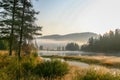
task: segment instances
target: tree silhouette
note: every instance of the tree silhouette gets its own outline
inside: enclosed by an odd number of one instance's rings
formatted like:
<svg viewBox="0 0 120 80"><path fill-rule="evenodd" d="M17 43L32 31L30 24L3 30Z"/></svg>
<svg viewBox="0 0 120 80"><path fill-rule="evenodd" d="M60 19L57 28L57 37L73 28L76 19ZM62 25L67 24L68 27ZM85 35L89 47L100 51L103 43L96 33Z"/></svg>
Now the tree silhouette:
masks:
<svg viewBox="0 0 120 80"><path fill-rule="evenodd" d="M10 46L9 51L10 49L9 55L12 55L12 49L18 51L18 48L19 50L24 49L25 48L22 48L20 49L20 46L19 46L21 43L21 47L27 45L31 44L31 42L34 38L35 35L41 35L40 30L41 30L41 26L37 26L35 23L36 19L35 15L39 13L35 11L33 7L32 2L28 1L29 0L1 0L0 3L0 12L1 10L0 15L0 37L1 39L5 38L9 38L6 40L9 40L9 44ZM25 7L23 7L24 1L25 1ZM24 13L23 10L24 8ZM24 16L23 13L25 14ZM22 35L22 39L21 37Z"/></svg>
<svg viewBox="0 0 120 80"><path fill-rule="evenodd" d="M105 33L102 37L101 34L98 39L92 38L89 39L88 44L85 44L81 46L81 50L86 51L92 51L107 52L119 52L120 50L120 29L116 29L115 31L109 31L109 33Z"/></svg>
<svg viewBox="0 0 120 80"><path fill-rule="evenodd" d="M75 51L79 50L79 45L76 43L68 43L65 48L66 50Z"/></svg>

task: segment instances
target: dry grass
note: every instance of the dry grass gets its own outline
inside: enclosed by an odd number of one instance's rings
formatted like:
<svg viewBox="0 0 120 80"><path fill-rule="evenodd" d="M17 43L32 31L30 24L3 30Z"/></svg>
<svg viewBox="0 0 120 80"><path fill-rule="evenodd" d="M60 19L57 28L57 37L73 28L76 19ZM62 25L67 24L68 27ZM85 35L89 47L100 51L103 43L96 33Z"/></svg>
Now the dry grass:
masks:
<svg viewBox="0 0 120 80"><path fill-rule="evenodd" d="M88 58L92 59L97 60L101 63L100 64L108 66L112 66L111 67L113 66L117 68L120 68L120 57L110 56L93 56Z"/></svg>
<svg viewBox="0 0 120 80"><path fill-rule="evenodd" d="M0 50L0 55L8 55L8 51L6 50Z"/></svg>
<svg viewBox="0 0 120 80"><path fill-rule="evenodd" d="M73 80L76 75L76 73L75 75L76 71L81 70L81 68L77 66L70 66L70 70L68 74L63 77L62 80Z"/></svg>
<svg viewBox="0 0 120 80"><path fill-rule="evenodd" d="M9 55L9 51L7 50L0 50L0 55ZM12 56L15 56L16 53L14 52L16 51L12 51Z"/></svg>
<svg viewBox="0 0 120 80"><path fill-rule="evenodd" d="M83 68L80 70L78 70L74 79L75 80L120 80L120 69L118 72L117 70L109 69L104 67L96 66L91 66L88 68Z"/></svg>
<svg viewBox="0 0 120 80"><path fill-rule="evenodd" d="M90 64L94 64L106 66L116 68L120 68L120 57L110 56L45 56L43 57L56 58L61 58L67 60L73 60L83 62Z"/></svg>
<svg viewBox="0 0 120 80"><path fill-rule="evenodd" d="M120 70L116 69L109 69L105 67L101 66L97 66L93 65L91 66L86 68L75 66L70 66L70 72L61 79L62 80L85 80L81 78L87 77L91 77L92 78L93 77L94 79L94 76L92 76L92 72L96 75L98 75L96 77L100 78L104 78L101 80L106 80L107 77L107 79L108 80L114 80L113 78L115 78L115 80L120 80L118 79L120 79L119 75L120 77ZM92 80L88 78L87 80ZM96 80L100 80L102 79L98 79ZM106 77L104 77L105 75Z"/></svg>
<svg viewBox="0 0 120 80"><path fill-rule="evenodd" d="M110 75L110 78L114 76L116 76L119 75L120 76L120 71L120 70L109 69L104 67L96 66L91 66L86 68L75 66L70 66L69 65L70 69L69 73L64 76L63 78L59 79L54 79L57 80L85 80L83 79L74 79L77 77L78 78L82 78L88 76L86 75L90 75L92 77L91 75L93 75L88 72L92 70L94 70L91 72L95 72L93 73L98 75L96 76L103 76L104 74L111 73L107 75L108 77L109 78ZM118 62L120 65L120 57L116 57L112 56L111 57L103 56L83 56L75 57L77 56L73 56L71 57L65 57L68 58L72 58L83 59L96 61L95 60L100 61L100 63L105 64L114 65L118 65ZM36 63L35 64L40 62L43 60L39 57L35 57L35 61ZM7 53L9 51L0 51L1 55L3 55ZM25 56L23 56L27 58L25 59L24 57L25 60L29 59ZM40 80L38 79L30 79L33 80ZM118 77L119 78L114 80L118 80L119 80L120 77ZM107 80L110 80L110 79L107 79ZM102 79L105 80L106 80L106 79ZM6 61L8 61L7 59ZM111 76L112 74L113 76ZM90 78L89 80L91 80ZM111 79L112 80L114 79Z"/></svg>

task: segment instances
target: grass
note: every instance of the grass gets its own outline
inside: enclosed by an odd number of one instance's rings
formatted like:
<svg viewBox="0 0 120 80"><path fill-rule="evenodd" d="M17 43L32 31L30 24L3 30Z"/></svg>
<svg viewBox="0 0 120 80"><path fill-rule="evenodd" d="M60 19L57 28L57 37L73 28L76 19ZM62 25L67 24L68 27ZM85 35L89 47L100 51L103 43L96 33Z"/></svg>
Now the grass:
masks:
<svg viewBox="0 0 120 80"><path fill-rule="evenodd" d="M41 76L39 77L49 78L50 80L51 76L53 78L57 78L57 77L61 78L62 77L66 74L67 74L69 70L68 65L67 63L56 60L51 60L53 61L46 61L40 64L39 64L36 66L34 71L36 75Z"/></svg>
<svg viewBox="0 0 120 80"><path fill-rule="evenodd" d="M0 55L8 55L8 51L6 50L7 51L4 50L0 50Z"/></svg>
<svg viewBox="0 0 120 80"><path fill-rule="evenodd" d="M20 80L120 80L120 70L105 68L107 67L94 66L86 67L86 68L75 66L69 66L67 63L56 60L48 61L43 61L39 56L38 58L36 54L32 55L24 56L23 55L20 61L20 64L18 64L18 60L16 56L12 56L0 55L0 80L16 80L19 76L18 72L19 73L20 73ZM99 57L91 56L93 57L86 56L74 57L75 56L69 57L53 56L57 58L62 58L70 60L85 61L89 60L88 64L89 63L96 63L102 61L101 64L109 64L109 66L113 65L113 62L118 62L119 64L119 58L113 57ZM93 61L96 60L98 61ZM79 58L81 57L81 59ZM117 63L116 64L117 66ZM20 71L19 70L20 68Z"/></svg>
<svg viewBox="0 0 120 80"><path fill-rule="evenodd" d="M55 58L61 58L67 60L71 60L83 62L90 64L95 64L105 66L111 68L120 68L120 57L116 57L112 56L111 57L103 56L44 56L42 57Z"/></svg>
<svg viewBox="0 0 120 80"><path fill-rule="evenodd" d="M115 71L108 69L104 67L99 67L93 66L86 69L84 69L78 70L76 73L76 77L75 75L74 80L120 80L120 72Z"/></svg>
<svg viewBox="0 0 120 80"><path fill-rule="evenodd" d="M16 56L12 56L0 55L0 80L17 80L15 79L20 78L20 80L53 80L58 78L58 79L63 77L63 76L69 72L69 67L67 63L56 60L50 61L45 61L41 60L41 58L36 56L35 54L33 55L22 56L22 57L18 62L18 60Z"/></svg>
<svg viewBox="0 0 120 80"><path fill-rule="evenodd" d="M46 56L44 57L55 58L60 58L68 60L72 60L85 62L91 64L96 64L101 65L103 66L94 66L96 65L88 67L87 68L79 67L74 66L70 68L70 72L67 76L66 75L64 79L67 80L120 80L120 70L118 69L111 69L114 67L115 68L120 68L120 64L119 66L120 62L119 63L120 59L119 61L120 58L119 57L115 57L111 56L112 57L102 56L89 56L91 57L87 56L78 56L80 57L72 56L64 56L66 57L60 56ZM104 64L104 66L108 66L107 67L103 67ZM106 68L108 67L112 67L112 68Z"/></svg>

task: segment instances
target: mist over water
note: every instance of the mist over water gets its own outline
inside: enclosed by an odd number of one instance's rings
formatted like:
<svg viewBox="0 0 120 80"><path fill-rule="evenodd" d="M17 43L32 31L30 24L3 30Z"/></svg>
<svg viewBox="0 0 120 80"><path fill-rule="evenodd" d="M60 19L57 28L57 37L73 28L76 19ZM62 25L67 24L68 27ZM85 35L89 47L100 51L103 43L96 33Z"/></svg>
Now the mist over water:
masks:
<svg viewBox="0 0 120 80"><path fill-rule="evenodd" d="M40 47L38 46L43 46L45 48L51 48L49 49L60 47L64 47L69 43L74 42L78 44L80 45L78 46L80 46L86 42L75 41L71 40L72 41L68 40L59 40L45 39L36 39L37 46ZM34 41L35 41L35 40L34 39Z"/></svg>

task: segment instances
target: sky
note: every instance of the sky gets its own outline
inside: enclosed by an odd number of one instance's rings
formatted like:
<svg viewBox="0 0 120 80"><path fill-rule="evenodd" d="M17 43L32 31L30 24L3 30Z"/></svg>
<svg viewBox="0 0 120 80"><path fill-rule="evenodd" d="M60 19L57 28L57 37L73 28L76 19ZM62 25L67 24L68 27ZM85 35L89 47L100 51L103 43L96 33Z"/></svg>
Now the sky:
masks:
<svg viewBox="0 0 120 80"><path fill-rule="evenodd" d="M33 0L33 5L35 9L35 10L40 11L39 15L37 15L38 20L36 22L39 26L43 26L42 33L43 35L60 34L64 35L65 34L73 33L88 32L93 32L98 34L102 34L109 31L109 30L113 30L117 28L120 28L120 0Z"/></svg>

